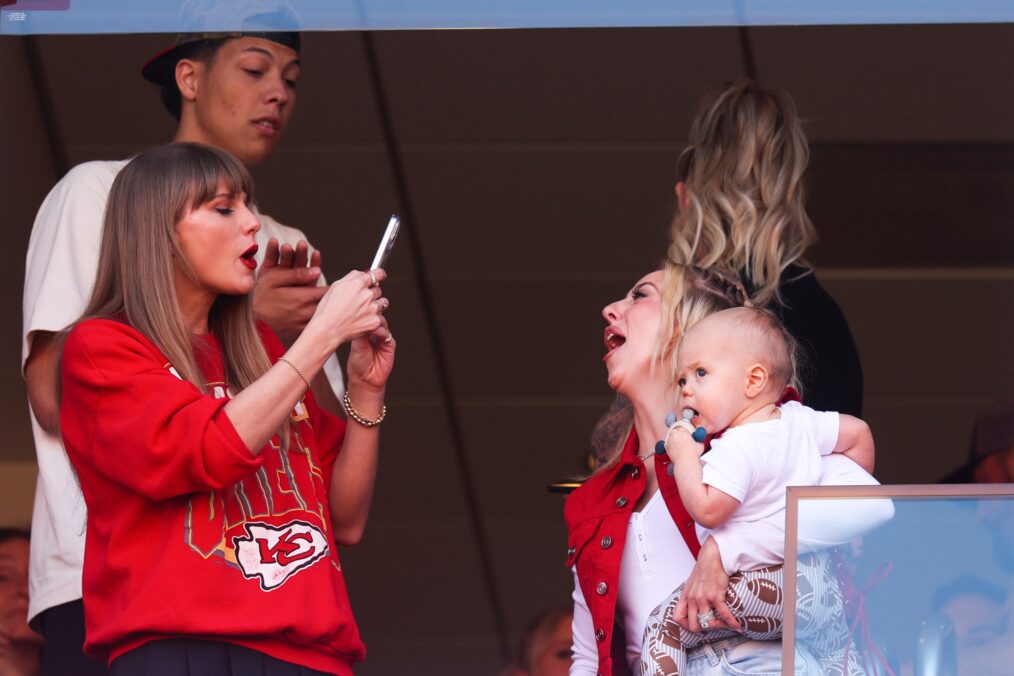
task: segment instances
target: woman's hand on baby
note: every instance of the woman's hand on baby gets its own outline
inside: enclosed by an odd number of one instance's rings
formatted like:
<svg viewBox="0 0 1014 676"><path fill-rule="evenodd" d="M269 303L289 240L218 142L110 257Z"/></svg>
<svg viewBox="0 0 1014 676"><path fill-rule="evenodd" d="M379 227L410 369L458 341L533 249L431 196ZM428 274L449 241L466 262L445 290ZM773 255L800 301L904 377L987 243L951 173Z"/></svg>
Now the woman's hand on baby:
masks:
<svg viewBox="0 0 1014 676"><path fill-rule="evenodd" d="M725 571L717 544L713 538L708 538L703 544L696 563L684 586L683 593L678 602L674 614L676 622L693 632L702 632L699 617L714 609L716 615L708 622L708 630L717 629L728 629L739 630L741 626L729 609L725 601L729 578Z"/></svg>

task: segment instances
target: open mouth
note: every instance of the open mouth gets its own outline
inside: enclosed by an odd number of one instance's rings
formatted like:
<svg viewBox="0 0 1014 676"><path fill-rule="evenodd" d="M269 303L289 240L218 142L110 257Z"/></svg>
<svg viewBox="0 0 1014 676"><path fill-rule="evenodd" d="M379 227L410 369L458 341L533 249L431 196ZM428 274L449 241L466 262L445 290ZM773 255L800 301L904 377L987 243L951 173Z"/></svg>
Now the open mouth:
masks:
<svg viewBox="0 0 1014 676"><path fill-rule="evenodd" d="M271 135L278 133L278 123L276 119L272 118L262 118L254 121L255 126L256 126L264 132Z"/></svg>
<svg viewBox="0 0 1014 676"><path fill-rule="evenodd" d="M258 250L258 245L253 243L240 257L241 261L250 269L252 270L256 268L256 262L255 257Z"/></svg>
<svg viewBox="0 0 1014 676"><path fill-rule="evenodd" d="M620 332L611 326L605 329L604 336L604 342L608 352L611 352L625 343L626 339Z"/></svg>

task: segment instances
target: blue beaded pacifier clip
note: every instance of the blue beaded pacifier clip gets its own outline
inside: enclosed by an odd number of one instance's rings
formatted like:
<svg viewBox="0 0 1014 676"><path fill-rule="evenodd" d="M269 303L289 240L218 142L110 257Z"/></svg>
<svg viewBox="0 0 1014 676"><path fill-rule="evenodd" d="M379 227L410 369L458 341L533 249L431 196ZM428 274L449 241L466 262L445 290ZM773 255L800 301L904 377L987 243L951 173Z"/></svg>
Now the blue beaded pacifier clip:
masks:
<svg viewBox="0 0 1014 676"><path fill-rule="evenodd" d="M668 429L665 438L658 441L655 445L655 453L659 455L666 455L666 443L670 434L676 429L682 429L688 432L695 441L702 444L707 436L707 430L703 427L694 428L691 421L695 412L690 408L684 408L682 412L682 418L677 419L675 412L669 412L666 416L664 423ZM673 465L669 463L667 470L670 476L673 476L674 469Z"/></svg>
<svg viewBox="0 0 1014 676"><path fill-rule="evenodd" d="M682 418L677 421L675 413L670 412L666 417L665 422L667 427L671 429L680 428L686 430L696 442L703 443L707 435L706 428L699 426L694 428L691 421L695 412L690 408L684 408L682 412Z"/></svg>
<svg viewBox="0 0 1014 676"><path fill-rule="evenodd" d="M666 443L669 435L675 429L682 429L688 432L694 440L699 443L703 443L707 435L707 430L703 427L698 427L694 428L691 421L694 414L693 409L685 408L682 412L682 418L677 419L675 412L669 412L664 421L668 431L665 438L657 442L655 446L655 453L661 455L666 453Z"/></svg>

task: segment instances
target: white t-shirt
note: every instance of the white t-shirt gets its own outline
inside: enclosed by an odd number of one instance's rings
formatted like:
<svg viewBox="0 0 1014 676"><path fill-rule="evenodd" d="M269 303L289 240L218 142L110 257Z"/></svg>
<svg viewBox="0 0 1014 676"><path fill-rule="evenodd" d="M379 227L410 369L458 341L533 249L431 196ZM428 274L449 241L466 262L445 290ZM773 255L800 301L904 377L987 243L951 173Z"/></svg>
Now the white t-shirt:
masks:
<svg viewBox="0 0 1014 676"><path fill-rule="evenodd" d="M106 199L115 177L129 160L89 162L75 167L53 188L40 207L32 231L27 255L23 303L22 369L31 349L32 331L58 332L82 315L96 276ZM29 618L33 618L45 609L82 598L81 581L84 550L86 514L84 501L74 473L59 438L44 431L32 414L32 425L39 470L33 513L29 577ZM261 227L257 236L259 264L268 240L273 237L284 243L294 244L306 237L299 230L282 225L266 215L258 214ZM342 370L333 355L323 368L339 400L344 392Z"/></svg>
<svg viewBox="0 0 1014 676"><path fill-rule="evenodd" d="M837 442L840 418L838 412L818 412L797 402L787 402L781 406L779 419L741 425L727 430L711 444L711 450L701 458L703 466L703 483L714 487L740 501L740 505L726 523L712 531L698 527L698 537L702 541L709 536L716 537L720 550L750 552L749 556L737 561L740 568L729 568L731 561L724 561L728 573L784 563L784 531L786 487L818 485L821 474L821 456L831 454ZM772 528L756 528L761 522Z"/></svg>
<svg viewBox="0 0 1014 676"><path fill-rule="evenodd" d="M638 667L645 624L650 612L688 578L695 562L666 507L660 493L656 492L641 511L631 515L621 561L618 586L617 617L623 621L627 662L635 674ZM815 517L799 523L800 546L829 546L847 542L883 524L893 516L893 504L886 500L857 500L845 516L838 507L832 511L808 510ZM573 661L570 670L571 676L593 676L598 673L597 646L592 618L574 570ZM839 453L822 458L819 485L877 485L877 481L854 462ZM717 540L725 569L730 569L729 561L749 560L752 556L751 543L742 541L723 543ZM784 534L784 523L778 528ZM731 570L743 570L740 565Z"/></svg>

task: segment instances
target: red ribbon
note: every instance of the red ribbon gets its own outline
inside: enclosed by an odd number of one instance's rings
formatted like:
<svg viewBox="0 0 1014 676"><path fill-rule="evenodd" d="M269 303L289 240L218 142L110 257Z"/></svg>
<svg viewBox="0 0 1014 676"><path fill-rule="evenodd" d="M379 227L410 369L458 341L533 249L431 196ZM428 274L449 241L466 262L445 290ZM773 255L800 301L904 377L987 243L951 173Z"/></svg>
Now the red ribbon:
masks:
<svg viewBox="0 0 1014 676"><path fill-rule="evenodd" d="M884 562L870 574L861 590L857 588L851 576L841 572L839 580L842 588L843 598L846 602L850 601L854 603L854 615L851 619L851 626L844 656L843 670L845 674L849 674L848 665L852 644L858 628L861 638L861 667L865 673L879 674L884 672L889 676L896 676L873 640L866 609L866 598L871 589L885 580L894 568L892 562ZM878 670L878 663L883 670ZM838 570L845 571L843 566Z"/></svg>

